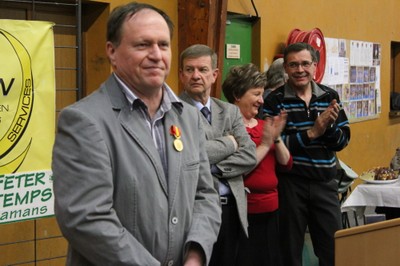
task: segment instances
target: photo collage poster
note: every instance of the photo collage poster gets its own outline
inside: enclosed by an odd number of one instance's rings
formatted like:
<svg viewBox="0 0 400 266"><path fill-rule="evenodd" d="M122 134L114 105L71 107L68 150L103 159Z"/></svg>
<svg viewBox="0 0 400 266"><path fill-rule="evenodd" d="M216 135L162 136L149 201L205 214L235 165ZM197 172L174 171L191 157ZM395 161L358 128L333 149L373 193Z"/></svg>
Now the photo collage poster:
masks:
<svg viewBox="0 0 400 266"><path fill-rule="evenodd" d="M326 63L324 76L321 83L335 89L338 93L344 109L350 121L361 121L374 118L381 112L380 85L381 45L376 43L352 40L325 38L326 54Z"/></svg>

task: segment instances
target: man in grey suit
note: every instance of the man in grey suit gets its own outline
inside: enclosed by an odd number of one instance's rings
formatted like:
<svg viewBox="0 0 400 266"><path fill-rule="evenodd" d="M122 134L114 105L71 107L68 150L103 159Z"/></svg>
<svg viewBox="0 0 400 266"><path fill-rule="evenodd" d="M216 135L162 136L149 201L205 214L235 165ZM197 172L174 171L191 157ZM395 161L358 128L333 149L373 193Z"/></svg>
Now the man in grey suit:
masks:
<svg viewBox="0 0 400 266"><path fill-rule="evenodd" d="M173 265L198 266L207 264L210 259L213 246L217 238L221 220L221 211L218 194L214 187L205 146L205 141L201 118L197 110L188 104L181 102L165 82L171 63L171 39L173 27L171 20L164 12L150 5L130 3L113 10L108 21L106 50L114 72L96 92L62 111L59 116L58 131L53 152L53 168L56 217L62 232L69 243L67 265Z"/></svg>
<svg viewBox="0 0 400 266"><path fill-rule="evenodd" d="M185 91L179 96L185 101L198 108L204 116L202 120L206 137L206 148L212 174L219 192L222 206L222 223L217 242L214 246L210 266L228 266L235 265L239 238L240 234L247 234L247 205L246 194L243 182L243 175L251 171L256 163L255 143L250 139L243 123L242 117L237 106L231 104L212 97L210 97L211 87L218 75L217 62L217 55L211 48L205 45L192 45L182 52L180 58L180 68L179 75Z"/></svg>

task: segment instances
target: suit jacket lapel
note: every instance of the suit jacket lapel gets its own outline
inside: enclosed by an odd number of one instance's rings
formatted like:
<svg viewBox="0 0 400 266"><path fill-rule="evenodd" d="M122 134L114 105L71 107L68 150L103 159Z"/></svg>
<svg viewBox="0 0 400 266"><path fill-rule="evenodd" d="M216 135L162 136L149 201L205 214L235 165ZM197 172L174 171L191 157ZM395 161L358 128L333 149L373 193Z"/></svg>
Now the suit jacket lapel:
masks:
<svg viewBox="0 0 400 266"><path fill-rule="evenodd" d="M186 92L184 92L178 96L180 97L180 98L189 104L197 108L195 104L194 104L192 99L190 97ZM210 127L210 124L209 124L207 119L202 115L201 116L203 126L207 128ZM207 129L206 131L208 131ZM206 134L207 136L207 133Z"/></svg>
<svg viewBox="0 0 400 266"><path fill-rule="evenodd" d="M130 106L124 94L113 76L106 81L106 89L109 95L114 110L118 112L118 118L121 124L121 126L125 128L127 132L142 149L151 161L157 173L157 176L162 187L167 196L168 192L166 181L166 178L164 173L161 160L158 152L155 146L148 127L143 119L139 110L131 110ZM129 154L125 155L129 157Z"/></svg>
<svg viewBox="0 0 400 266"><path fill-rule="evenodd" d="M183 149L187 148L187 145L185 148L185 138L184 136L185 132L182 132L182 128L179 121L177 111L173 106L171 110L165 114L164 122L165 138L165 145L168 161L168 190L170 198L174 198L176 193L176 189L177 189L181 171L182 165L182 152L178 151L174 148L173 142L176 138L170 132L171 126L175 125L174 126L178 127L181 133L181 139L183 143Z"/></svg>
<svg viewBox="0 0 400 266"><path fill-rule="evenodd" d="M206 133L207 139L213 139L218 138L222 136L225 128L224 123L225 116L224 115L224 110L219 104L215 102L213 98L211 98L211 124L210 126L207 122L208 126L206 130L205 129Z"/></svg>
<svg viewBox="0 0 400 266"><path fill-rule="evenodd" d="M221 108L211 97L211 123L213 126L214 127L219 129L223 123L223 122L225 118L223 114L224 110L225 109Z"/></svg>

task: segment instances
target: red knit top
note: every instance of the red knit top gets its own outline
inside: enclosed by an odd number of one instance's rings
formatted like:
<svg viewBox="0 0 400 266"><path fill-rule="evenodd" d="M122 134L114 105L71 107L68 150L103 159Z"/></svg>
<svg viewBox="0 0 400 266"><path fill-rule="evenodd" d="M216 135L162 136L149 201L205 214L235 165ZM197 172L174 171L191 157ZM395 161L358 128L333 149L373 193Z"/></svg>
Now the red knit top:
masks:
<svg viewBox="0 0 400 266"><path fill-rule="evenodd" d="M248 213L261 213L274 211L278 209L278 191L277 189L278 181L275 170L276 166L285 169L290 170L292 166L292 155L286 165L277 164L275 156L275 145L273 144L267 154L254 170L245 177L244 182L245 186L251 191L248 195ZM257 118L258 125L252 128L246 127L248 133L255 144L258 147L261 143L262 138L264 121Z"/></svg>

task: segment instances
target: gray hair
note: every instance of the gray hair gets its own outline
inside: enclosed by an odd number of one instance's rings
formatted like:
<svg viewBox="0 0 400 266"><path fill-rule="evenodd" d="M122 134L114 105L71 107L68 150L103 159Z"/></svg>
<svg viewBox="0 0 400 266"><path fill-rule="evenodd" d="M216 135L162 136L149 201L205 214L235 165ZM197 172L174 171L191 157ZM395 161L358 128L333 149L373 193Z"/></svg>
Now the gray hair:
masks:
<svg viewBox="0 0 400 266"><path fill-rule="evenodd" d="M180 66L182 69L183 65L183 61L187 58L196 58L204 56L210 56L211 58L212 69L216 69L217 67L217 55L209 46L201 44L196 44L190 46L183 51L180 56Z"/></svg>
<svg viewBox="0 0 400 266"><path fill-rule="evenodd" d="M284 64L284 59L282 58L278 58L273 62L269 68L266 73L267 80L267 84L266 89L273 89L278 87L282 85L287 82L288 76L286 72L285 73Z"/></svg>

